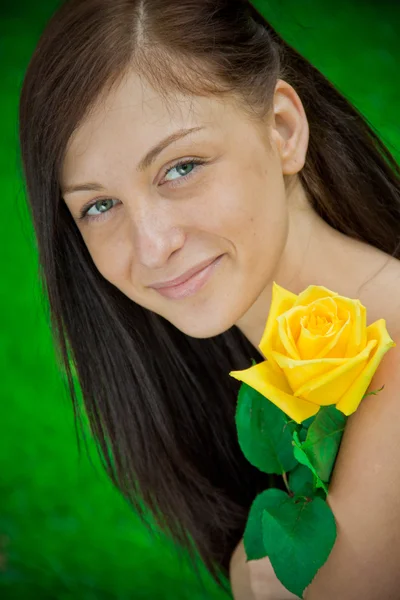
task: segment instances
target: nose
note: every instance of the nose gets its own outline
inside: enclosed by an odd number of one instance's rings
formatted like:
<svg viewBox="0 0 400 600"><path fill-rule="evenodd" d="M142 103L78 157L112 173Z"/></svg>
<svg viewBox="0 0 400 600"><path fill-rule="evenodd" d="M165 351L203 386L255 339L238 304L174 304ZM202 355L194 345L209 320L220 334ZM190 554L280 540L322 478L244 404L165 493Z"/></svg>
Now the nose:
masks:
<svg viewBox="0 0 400 600"><path fill-rule="evenodd" d="M133 234L136 260L143 266L149 269L156 269L164 266L170 256L184 245L185 239L185 233L175 218L173 209L169 206L165 206L155 208L153 204L140 211L140 216L136 215L134 222L134 230Z"/></svg>

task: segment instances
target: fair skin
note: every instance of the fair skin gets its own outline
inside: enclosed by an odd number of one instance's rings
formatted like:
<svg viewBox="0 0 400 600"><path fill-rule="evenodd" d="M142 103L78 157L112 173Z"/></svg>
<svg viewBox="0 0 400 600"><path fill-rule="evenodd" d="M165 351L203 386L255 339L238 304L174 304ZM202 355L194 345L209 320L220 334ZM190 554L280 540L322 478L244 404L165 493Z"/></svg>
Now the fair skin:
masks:
<svg viewBox="0 0 400 600"><path fill-rule="evenodd" d="M359 298L367 308L368 323L385 317L391 338L400 340L397 313L399 307L400 263L379 250L332 230L310 207L298 176L305 162L310 130L301 100L291 86L279 79L276 85L272 112L261 123L250 122L233 102L209 97L179 97L168 111L162 96L131 72L120 85L99 102L70 140L61 175L62 195L100 273L133 301L162 316L188 336L210 338L236 325L256 348L261 338L269 309L273 281L297 294L309 285L319 284L348 297ZM395 491L400 488L400 445L397 441L396 423L400 413L393 391L400 386L396 370L400 354L396 347L385 356L370 389L386 384L379 404L370 396L348 422L328 498L338 523L338 538L331 556L307 590L307 600L336 598L374 600L379 589L386 584L386 600L400 587L393 552L400 554L400 537L393 525L400 517L400 505ZM246 563L242 545L238 546L231 563L231 580L235 600L289 600L293 597L277 580L267 558ZM166 298L148 285L174 278L205 259L224 255L208 282L196 294L178 299ZM135 169L145 153L162 139L182 128L205 127L168 145L143 171ZM98 201L89 211L89 219L79 219L79 212L87 202ZM69 187L91 183L102 189L73 191ZM194 157L206 161L204 166L192 165ZM175 167L179 159L186 159L185 167ZM90 215L102 217L90 221Z"/></svg>

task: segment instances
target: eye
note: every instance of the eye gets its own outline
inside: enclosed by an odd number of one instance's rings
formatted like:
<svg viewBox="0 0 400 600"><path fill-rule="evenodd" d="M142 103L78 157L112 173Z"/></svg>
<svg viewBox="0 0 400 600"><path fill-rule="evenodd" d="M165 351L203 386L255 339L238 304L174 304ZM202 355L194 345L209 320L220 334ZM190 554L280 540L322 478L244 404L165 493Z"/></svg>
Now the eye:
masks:
<svg viewBox="0 0 400 600"><path fill-rule="evenodd" d="M93 221L108 218L107 215L115 205L111 204L115 201L117 205L122 203L110 198L103 198L93 201L92 201L82 207L79 216L79 220L88 220ZM164 177L175 170L177 172L181 171L178 175L171 180L166 180L171 187L177 187L182 180L186 180L190 177L202 166L207 162L205 160L188 158L180 160L166 171ZM97 210L99 214L89 214L92 209ZM194 167L187 174L187 167L189 167L194 164ZM102 206L104 210L101 209Z"/></svg>
<svg viewBox="0 0 400 600"><path fill-rule="evenodd" d="M102 218L105 213L109 212L113 205L110 207L110 203L114 202L114 200L110 198L103 198L90 203L91 204L83 206L80 212L79 219L84 219L97 220ZM100 214L89 214L92 209L98 210ZM102 206L104 208L105 205L105 210L100 210ZM106 208L108 204L108 209Z"/></svg>
<svg viewBox="0 0 400 600"><path fill-rule="evenodd" d="M179 161L174 165L167 170L165 175L167 175L174 171L178 172L180 176L175 177L171 180L167 180L168 184L176 180L180 181L183 179L188 179L200 166L204 165L206 161L198 159L184 159ZM189 166L194 165L188 173L187 171L187 167L191 167ZM172 187L181 184L177 183L172 183Z"/></svg>

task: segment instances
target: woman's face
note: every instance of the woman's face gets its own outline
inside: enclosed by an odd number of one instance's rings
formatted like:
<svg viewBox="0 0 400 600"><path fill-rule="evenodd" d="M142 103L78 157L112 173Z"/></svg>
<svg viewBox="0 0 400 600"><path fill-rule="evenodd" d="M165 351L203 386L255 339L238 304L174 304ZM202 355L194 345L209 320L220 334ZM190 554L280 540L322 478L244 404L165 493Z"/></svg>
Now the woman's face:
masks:
<svg viewBox="0 0 400 600"><path fill-rule="evenodd" d="M103 276L134 302L162 316L187 335L202 338L222 333L243 319L272 278L286 241L288 224L285 188L280 159L274 144L269 143L269 123L251 123L234 104L212 98L178 96L173 109L167 107L162 97L132 72L118 88L103 101L74 134L70 141L63 167L61 185L65 201L78 227L96 266ZM158 289L151 286L175 279L206 262L214 261L218 257L222 258L180 286ZM156 151L151 150L172 134L177 138ZM80 213L88 203L92 205L81 220Z"/></svg>

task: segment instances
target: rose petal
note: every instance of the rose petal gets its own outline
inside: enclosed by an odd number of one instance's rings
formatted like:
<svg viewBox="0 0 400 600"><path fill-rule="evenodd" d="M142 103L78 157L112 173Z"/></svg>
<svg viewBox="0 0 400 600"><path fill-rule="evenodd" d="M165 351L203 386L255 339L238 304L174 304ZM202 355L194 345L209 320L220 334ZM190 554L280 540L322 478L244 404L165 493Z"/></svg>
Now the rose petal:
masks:
<svg viewBox="0 0 400 600"><path fill-rule="evenodd" d="M295 395L320 405L325 405L336 404L351 385L360 375L368 361L370 354L377 343L376 340L369 340L363 351L359 353L356 357L345 359L342 365L338 366L329 372L313 379L295 391ZM321 359L324 360L339 360L337 359Z"/></svg>
<svg viewBox="0 0 400 600"><path fill-rule="evenodd" d="M309 319L311 314L320 314L328 319L334 320L337 310L335 302L333 298L325 298L314 302L309 306L296 306L285 313L278 318L287 321L286 331L291 333L296 345L299 356L301 358L307 359L315 356L322 352L327 342L324 338L335 335L333 329L331 333L322 333L319 335L312 332L305 328L302 322L304 318ZM314 344L314 348L308 349L310 344ZM273 349L279 351L277 347Z"/></svg>
<svg viewBox="0 0 400 600"><path fill-rule="evenodd" d="M327 341L325 348L322 349L320 353L315 355L315 358L343 358L345 355L346 349L348 345L349 337L352 331L352 325L350 315L348 312L345 320L342 319L342 325L340 329L331 337Z"/></svg>
<svg viewBox="0 0 400 600"><path fill-rule="evenodd" d="M273 359L270 358L272 350L276 346L278 327L277 318L291 307L298 296L286 290L274 282L273 281L272 295L272 299L267 321L266 325L259 347L265 358L271 360L272 366L274 368ZM283 349L283 345L278 343L278 348ZM278 368L275 364L275 368L278 369Z"/></svg>
<svg viewBox="0 0 400 600"><path fill-rule="evenodd" d="M347 363L349 359L337 358L328 359L324 358L320 359L299 360L295 360L280 353L274 352L273 356L276 363L284 373L292 391L292 393L297 395L297 391L304 386L324 375Z"/></svg>
<svg viewBox="0 0 400 600"><path fill-rule="evenodd" d="M288 329L291 331L293 338L297 344L301 329L301 321L302 317L306 316L308 308L303 306L299 306L297 307L293 307L281 316L281 318L286 320Z"/></svg>
<svg viewBox="0 0 400 600"><path fill-rule="evenodd" d="M291 358L299 360L301 358L297 350L295 341L292 334L290 329L287 324L287 320L284 314L277 318L278 326L278 337L282 344L285 351Z"/></svg>
<svg viewBox="0 0 400 600"><path fill-rule="evenodd" d="M334 292L323 286L309 285L303 292L298 295L296 300L293 306L307 306L317 299L328 297L334 297L339 295L335 292Z"/></svg>
<svg viewBox="0 0 400 600"><path fill-rule="evenodd" d="M338 300L338 306L344 307L350 312L351 318L350 318L352 325L352 331L349 337L348 344L343 355L344 357L349 358L356 356L367 344L367 336L366 331L367 327L366 314L366 309L359 300L351 300L341 296Z"/></svg>
<svg viewBox="0 0 400 600"><path fill-rule="evenodd" d="M366 328L366 333L368 342L374 339L377 343L373 353L371 353L370 359L358 379L354 382L340 399L336 406L340 411L347 415L352 414L358 407L369 386L374 375L385 353L391 348L397 345L391 338L386 328L386 323L385 319L380 319L375 322Z"/></svg>
<svg viewBox="0 0 400 600"><path fill-rule="evenodd" d="M318 412L320 407L300 398L297 398L292 395L290 388L282 371L278 372L269 365L268 361L265 361L242 371L234 371L230 372L231 376L239 380L244 382L256 390L277 406L291 418L299 423L314 415Z"/></svg>
<svg viewBox="0 0 400 600"><path fill-rule="evenodd" d="M307 360L313 358L319 358L325 356L327 347L330 348L335 342L344 324L337 318L337 308L333 298L325 298L312 303L309 307L302 309L307 311L306 315L309 319L313 315L324 317L332 323L331 331L327 333L322 330L320 334L314 333L308 328L301 324L300 333L297 343L297 348L301 358Z"/></svg>

